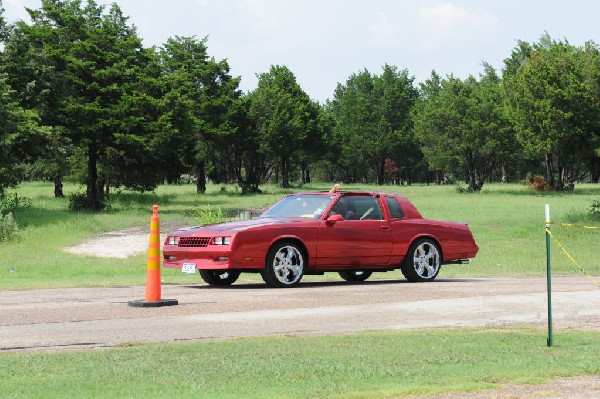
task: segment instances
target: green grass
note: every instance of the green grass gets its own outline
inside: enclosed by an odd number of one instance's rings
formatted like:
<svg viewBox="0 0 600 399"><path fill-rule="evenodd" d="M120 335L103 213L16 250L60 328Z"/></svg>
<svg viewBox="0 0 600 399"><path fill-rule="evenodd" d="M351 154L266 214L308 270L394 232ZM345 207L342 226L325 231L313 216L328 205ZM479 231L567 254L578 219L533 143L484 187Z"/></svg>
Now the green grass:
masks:
<svg viewBox="0 0 600 399"><path fill-rule="evenodd" d="M558 346L550 348L545 346L544 331L530 328L490 329L428 330L413 332L372 332L341 336L248 338L214 342L131 346L96 351L49 353L0 353L0 396L13 398L118 397L138 398L161 397L194 398L199 397L222 398L389 398L412 394L433 394L442 392L484 390L510 383L540 383L550 378L559 376L592 375L600 373L600 333L561 332Z"/></svg>
<svg viewBox="0 0 600 399"><path fill-rule="evenodd" d="M96 214L67 212L68 199L54 199L52 183L23 183L17 190L18 195L32 199L32 207L14 211L14 215L21 229L19 242L0 243L0 290L77 286L97 286L143 284L145 273L145 254L124 259L110 259L68 254L62 249L80 243L100 233L133 226L148 226L153 204L158 204L162 222L178 220L181 224L196 224L191 215L202 209L220 209L229 214L235 214L241 210L263 208L273 203L291 190L283 190L274 186L263 187L264 194L242 196L236 186L209 185L206 195L196 195L194 186L161 186L153 193L117 192L111 197L110 209ZM600 225L587 210L592 200L600 197L600 185L578 185L575 193L534 193L522 185L487 185L483 193L461 194L452 186L345 186L349 189L397 192L410 198L426 218L468 222L480 247L480 253L470 266L449 266L442 269L442 276L525 275L542 275L545 271L544 203L551 204L552 220L582 224ZM590 274L600 274L600 265L595 254L600 231L552 226L554 234ZM558 274L579 273L554 244L553 249L553 271ZM192 277L181 275L177 270L164 269L163 274L164 283L189 283ZM328 190L329 183L306 186L300 190ZM66 194L77 191L80 187L65 185ZM257 279L256 274L241 277L245 281ZM389 274L382 274L380 278L389 278Z"/></svg>

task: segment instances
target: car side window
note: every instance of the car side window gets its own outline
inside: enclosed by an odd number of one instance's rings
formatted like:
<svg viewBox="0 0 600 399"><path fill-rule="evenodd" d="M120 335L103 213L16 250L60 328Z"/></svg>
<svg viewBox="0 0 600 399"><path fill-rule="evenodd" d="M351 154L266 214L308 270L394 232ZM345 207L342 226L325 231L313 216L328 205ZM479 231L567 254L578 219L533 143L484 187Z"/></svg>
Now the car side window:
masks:
<svg viewBox="0 0 600 399"><path fill-rule="evenodd" d="M383 216L378 198L369 196L349 196L344 198L347 209L343 219L350 220L382 220Z"/></svg>
<svg viewBox="0 0 600 399"><path fill-rule="evenodd" d="M388 206L390 213L392 219L399 218L403 218L406 216L405 215L400 205L396 199L390 197L386 197L386 202Z"/></svg>

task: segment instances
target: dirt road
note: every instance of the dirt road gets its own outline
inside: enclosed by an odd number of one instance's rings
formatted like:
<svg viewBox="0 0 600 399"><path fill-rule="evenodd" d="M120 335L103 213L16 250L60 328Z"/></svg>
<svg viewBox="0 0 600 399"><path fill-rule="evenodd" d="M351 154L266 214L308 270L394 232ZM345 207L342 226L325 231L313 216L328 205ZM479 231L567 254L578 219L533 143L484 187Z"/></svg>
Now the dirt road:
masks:
<svg viewBox="0 0 600 399"><path fill-rule="evenodd" d="M533 325L544 327L547 322L546 278L506 278L440 279L432 283L411 284L401 279L372 281L360 284L341 282L305 282L295 289L268 289L262 284L236 284L229 288L217 289L201 284L199 276L191 276L190 285L163 286L162 297L178 299L180 305L160 308L136 308L128 306L128 301L144 298L144 287L52 289L44 290L0 292L0 350L57 350L93 347L108 347L120 344L221 339L233 337L300 334L336 334L370 330L398 330L431 327ZM553 282L553 313L555 330L574 328L600 330L600 290L582 277L554 277Z"/></svg>

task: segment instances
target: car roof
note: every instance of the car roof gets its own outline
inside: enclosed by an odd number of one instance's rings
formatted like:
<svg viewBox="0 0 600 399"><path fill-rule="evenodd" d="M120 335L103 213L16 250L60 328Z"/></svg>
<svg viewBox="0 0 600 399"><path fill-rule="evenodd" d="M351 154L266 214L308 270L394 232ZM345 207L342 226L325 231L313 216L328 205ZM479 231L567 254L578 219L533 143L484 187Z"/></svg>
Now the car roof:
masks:
<svg viewBox="0 0 600 399"><path fill-rule="evenodd" d="M303 195L360 195L364 195L373 196L377 195L382 196L390 196L403 197L400 195L396 194L376 192L358 191L349 191L341 190L334 193L330 193L329 191L307 192L300 192L288 194L288 196Z"/></svg>

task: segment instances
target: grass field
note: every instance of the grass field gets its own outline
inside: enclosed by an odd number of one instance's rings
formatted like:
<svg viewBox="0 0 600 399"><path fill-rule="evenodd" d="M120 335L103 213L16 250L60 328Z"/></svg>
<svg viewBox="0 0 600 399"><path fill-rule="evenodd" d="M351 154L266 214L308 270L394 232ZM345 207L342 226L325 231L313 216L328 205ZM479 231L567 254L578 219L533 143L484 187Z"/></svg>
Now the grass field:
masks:
<svg viewBox="0 0 600 399"><path fill-rule="evenodd" d="M15 217L21 229L19 241L0 244L0 290L76 286L97 286L143 284L145 276L145 254L124 259L110 259L70 254L63 251L66 247L74 245L103 232L134 226L148 226L153 204L158 204L162 222L176 220L184 224L197 223L191 216L192 211L210 207L234 214L241 210L267 207L288 192L273 186L263 187L263 194L242 197L236 186L210 185L206 194L197 196L194 186L160 186L155 193L142 194L127 192L115 193L112 197L109 210L95 214L67 212L68 199L54 199L52 183L23 183L16 191L17 195L32 199L32 207L15 211ZM521 185L486 185L483 192L475 194L461 194L452 186L345 186L346 189L369 190L401 193L412 200L426 218L468 222L480 247L479 255L470 266L449 266L442 269L441 276L526 275L542 275L545 271L544 203L550 204L552 220L556 221L598 226L600 221L594 220L587 210L592 200L600 197L600 185L578 185L574 193L536 193ZM552 226L555 235L589 273L600 274L600 265L595 252L600 238L599 230L581 229ZM579 273L554 244L553 249L553 272L560 274ZM189 283L192 276L182 276L178 271L165 269L162 274L165 283ZM317 184L296 189L308 191L329 189L330 184ZM66 185L65 190L67 194L77 191L79 187ZM257 275L249 275L242 278L248 280L257 279Z"/></svg>
<svg viewBox="0 0 600 399"><path fill-rule="evenodd" d="M506 383L539 383L551 377L600 374L600 333L587 331L560 331L555 347L545 347L545 330L522 327L518 328L431 330L403 332L370 332L351 335L320 337L268 337L167 345L130 345L102 350L50 353L17 352L0 354L0 397L14 398L115 397L305 398L382 398L488 389ZM52 198L53 188L50 183L24 183L15 192L32 200L32 207L16 210L15 216L20 228L20 240L0 244L0 290L79 286L106 286L144 284L146 271L145 254L124 259L105 259L66 253L62 249L82 242L100 233L133 226L148 226L153 204L159 204L161 220L193 224L192 211L218 207L229 213L270 205L287 192L268 185L260 195L242 196L234 186L210 186L206 195L196 195L194 186L160 186L155 193L141 194L126 192L113 194L110 210L96 214L67 212L68 200ZM398 192L410 198L426 218L469 222L481 252L470 266L450 266L442 269L442 276L541 275L545 273L544 203L550 204L552 221L598 226L600 222L586 211L592 200L600 198L600 185L578 185L575 193L534 193L521 185L487 185L483 193L462 195L452 186L351 186L346 189ZM597 250L600 234L597 230L552 226L552 231L590 274L600 274ZM553 244L553 271L558 274L580 273ZM199 276L182 276L177 270L164 269L163 280L168 284L200 282ZM329 189L330 184L303 186L306 191ZM81 188L67 185L64 190L68 194ZM248 275L242 279L257 279L257 275Z"/></svg>
<svg viewBox="0 0 600 399"><path fill-rule="evenodd" d="M240 339L216 342L135 346L83 352L43 353L0 353L0 397L21 398L149 398L153 397L172 398L392 398L412 394L433 394L443 392L481 390L497 387L507 383L539 383L556 376L592 375L600 373L600 333L587 333L572 331L561 333L560 345L550 348L543 346L543 331L529 328L512 329L487 329L431 330L412 332L372 332L339 336L317 337L279 337Z"/></svg>

